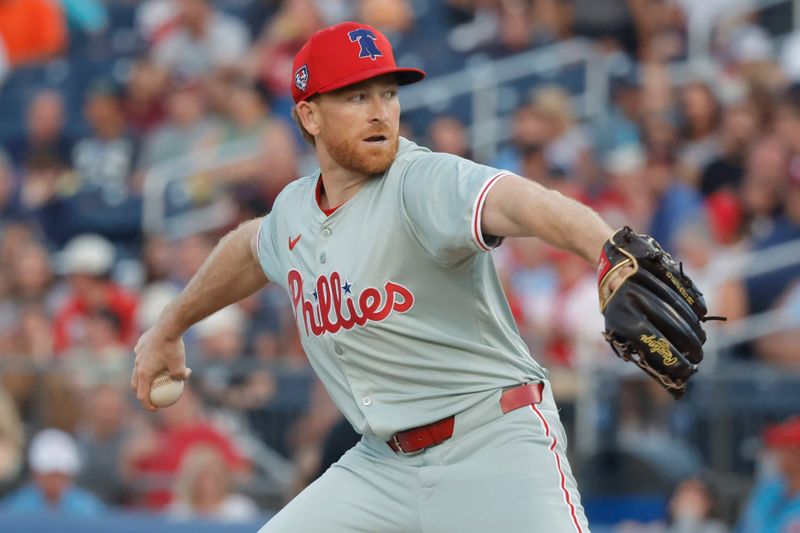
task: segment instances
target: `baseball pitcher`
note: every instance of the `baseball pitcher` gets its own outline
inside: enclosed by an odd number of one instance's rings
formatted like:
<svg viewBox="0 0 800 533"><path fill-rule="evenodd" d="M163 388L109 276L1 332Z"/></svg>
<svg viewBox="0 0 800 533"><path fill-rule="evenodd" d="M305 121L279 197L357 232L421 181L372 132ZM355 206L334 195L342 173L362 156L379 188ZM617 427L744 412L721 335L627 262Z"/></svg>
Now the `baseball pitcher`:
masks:
<svg viewBox="0 0 800 533"><path fill-rule="evenodd" d="M244 224L223 239L194 278L139 341L132 384L142 405L153 410L147 396L153 377L165 368L181 380L189 376L181 336L193 323L273 282L287 290L305 352L336 404L363 439L263 527L265 533L345 532L392 533L589 532L589 528L566 454L566 442L545 370L533 359L518 333L489 253L508 236L535 236L600 265L600 302L606 321L606 336L621 356L636 362L678 398L702 357L704 306L701 294L655 241L625 228L614 233L591 209L521 177L450 155L435 153L399 136L398 86L423 80L423 71L396 67L389 40L372 27L347 21L314 34L294 59L292 86L295 118L305 138L314 145L321 169L286 186L268 216Z"/></svg>

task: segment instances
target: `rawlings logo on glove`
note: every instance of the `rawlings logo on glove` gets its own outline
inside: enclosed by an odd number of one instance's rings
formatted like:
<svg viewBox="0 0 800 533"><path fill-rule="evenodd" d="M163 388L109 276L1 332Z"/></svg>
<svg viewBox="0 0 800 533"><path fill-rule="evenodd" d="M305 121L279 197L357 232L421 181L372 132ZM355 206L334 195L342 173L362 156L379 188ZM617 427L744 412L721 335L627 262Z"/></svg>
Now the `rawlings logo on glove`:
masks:
<svg viewBox="0 0 800 533"><path fill-rule="evenodd" d="M674 260L652 237L636 234L628 226L616 232L605 244L600 257L598 285L601 311L605 318L604 336L619 357L632 361L654 378L678 400L684 394L688 380L697 370L703 358L703 347L706 336L701 324L708 320L724 320L724 318L707 316L707 309L702 294Z"/></svg>

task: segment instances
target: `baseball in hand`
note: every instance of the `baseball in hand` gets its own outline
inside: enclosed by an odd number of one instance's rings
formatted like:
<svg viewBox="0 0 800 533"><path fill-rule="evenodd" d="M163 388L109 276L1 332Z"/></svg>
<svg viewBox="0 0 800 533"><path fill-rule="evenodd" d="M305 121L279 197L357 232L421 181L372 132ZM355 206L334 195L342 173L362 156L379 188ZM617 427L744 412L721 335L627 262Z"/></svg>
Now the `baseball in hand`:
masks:
<svg viewBox="0 0 800 533"><path fill-rule="evenodd" d="M169 407L178 401L182 393L184 385L183 380L176 379L171 376L168 371L163 371L156 377L151 385L149 396L149 400L155 406L159 408Z"/></svg>

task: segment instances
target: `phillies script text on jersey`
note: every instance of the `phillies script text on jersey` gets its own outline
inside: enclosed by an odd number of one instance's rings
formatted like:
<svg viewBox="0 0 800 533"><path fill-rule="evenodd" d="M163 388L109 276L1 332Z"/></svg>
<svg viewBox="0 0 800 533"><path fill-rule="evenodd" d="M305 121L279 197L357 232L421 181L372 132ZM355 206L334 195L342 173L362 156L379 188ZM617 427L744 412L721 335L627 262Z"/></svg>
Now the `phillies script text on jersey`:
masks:
<svg viewBox="0 0 800 533"><path fill-rule="evenodd" d="M329 276L321 275L317 278L315 289L315 303L306 299L303 292L303 277L297 270L291 269L288 274L288 284L296 321L299 327L301 313L307 335L319 336L326 332L335 333L342 329L349 330L356 326L364 326L368 321L379 322L384 320L394 311L405 313L414 306L414 297L411 291L403 285L389 281L385 283L383 292L375 287L365 287L357 298L350 293L348 284L344 290L339 272L333 272Z"/></svg>

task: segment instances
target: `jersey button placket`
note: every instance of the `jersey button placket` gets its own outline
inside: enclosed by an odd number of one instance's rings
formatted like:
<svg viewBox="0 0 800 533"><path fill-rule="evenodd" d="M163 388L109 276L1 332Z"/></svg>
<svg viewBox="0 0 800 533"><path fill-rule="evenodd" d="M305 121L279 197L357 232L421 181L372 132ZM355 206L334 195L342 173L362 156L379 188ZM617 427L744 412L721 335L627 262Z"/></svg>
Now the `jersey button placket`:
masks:
<svg viewBox="0 0 800 533"><path fill-rule="evenodd" d="M372 401L372 397L368 395L362 397L361 401L363 405L367 407L371 405L373 400Z"/></svg>
<svg viewBox="0 0 800 533"><path fill-rule="evenodd" d="M326 227L321 230L321 236L324 238L329 238L332 234L332 232L330 228Z"/></svg>
<svg viewBox="0 0 800 533"><path fill-rule="evenodd" d="M327 257L325 252L322 252L319 258L320 262L324 264L326 261Z"/></svg>

